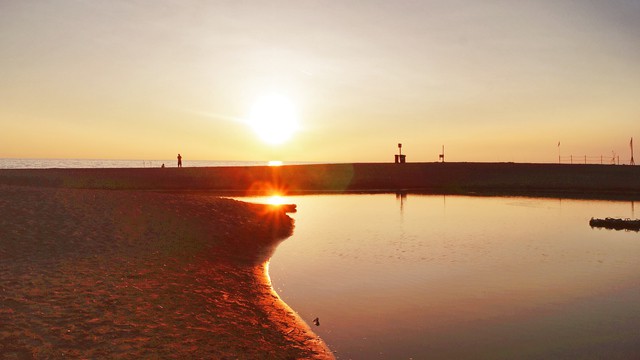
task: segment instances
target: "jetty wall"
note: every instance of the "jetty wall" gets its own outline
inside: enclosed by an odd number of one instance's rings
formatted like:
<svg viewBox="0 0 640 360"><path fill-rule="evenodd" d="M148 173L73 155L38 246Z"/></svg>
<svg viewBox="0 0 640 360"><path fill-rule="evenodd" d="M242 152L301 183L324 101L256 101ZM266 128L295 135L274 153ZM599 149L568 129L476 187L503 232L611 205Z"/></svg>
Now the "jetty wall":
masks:
<svg viewBox="0 0 640 360"><path fill-rule="evenodd" d="M346 163L339 164L227 167L58 169L0 169L0 183L4 184L75 188L208 191L250 194L278 192L285 193L332 192L391 192L398 191L457 194L518 195L567 196L591 198L611 198L640 199L640 166L616 165L582 165L510 163Z"/></svg>

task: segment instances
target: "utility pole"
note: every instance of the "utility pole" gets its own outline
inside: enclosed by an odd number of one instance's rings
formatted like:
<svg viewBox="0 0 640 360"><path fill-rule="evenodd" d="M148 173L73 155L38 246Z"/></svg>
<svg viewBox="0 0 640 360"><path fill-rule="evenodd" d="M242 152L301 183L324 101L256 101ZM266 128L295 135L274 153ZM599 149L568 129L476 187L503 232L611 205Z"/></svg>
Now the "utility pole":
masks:
<svg viewBox="0 0 640 360"><path fill-rule="evenodd" d="M634 157L633 144L633 137L631 137L630 144L631 156L630 165L635 165Z"/></svg>

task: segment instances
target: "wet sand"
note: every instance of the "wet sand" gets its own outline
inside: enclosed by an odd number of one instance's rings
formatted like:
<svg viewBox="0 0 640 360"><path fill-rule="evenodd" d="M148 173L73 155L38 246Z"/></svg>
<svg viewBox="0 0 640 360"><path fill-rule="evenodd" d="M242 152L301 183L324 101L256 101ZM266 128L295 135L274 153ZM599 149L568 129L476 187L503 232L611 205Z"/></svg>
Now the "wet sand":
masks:
<svg viewBox="0 0 640 360"><path fill-rule="evenodd" d="M310 329L273 291L266 272L267 262L278 243L291 234L294 221L283 212L272 208L204 195L173 194L141 191L75 189L0 185L0 359L43 358L154 358L279 359L334 358L326 346Z"/></svg>

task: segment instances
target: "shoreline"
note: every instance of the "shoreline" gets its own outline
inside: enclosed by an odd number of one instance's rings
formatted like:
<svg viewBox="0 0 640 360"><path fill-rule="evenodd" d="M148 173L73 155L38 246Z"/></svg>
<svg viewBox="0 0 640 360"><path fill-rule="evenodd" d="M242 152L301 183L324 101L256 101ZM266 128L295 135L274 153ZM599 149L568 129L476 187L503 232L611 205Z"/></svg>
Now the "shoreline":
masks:
<svg viewBox="0 0 640 360"><path fill-rule="evenodd" d="M117 191L0 185L0 299L0 356L21 358L82 358L125 357L252 359L266 357L276 359L302 358L315 359L334 359L330 350L292 310L273 291L267 273L268 261L277 245L293 233L293 220L277 208L205 195L171 194L131 190Z"/></svg>

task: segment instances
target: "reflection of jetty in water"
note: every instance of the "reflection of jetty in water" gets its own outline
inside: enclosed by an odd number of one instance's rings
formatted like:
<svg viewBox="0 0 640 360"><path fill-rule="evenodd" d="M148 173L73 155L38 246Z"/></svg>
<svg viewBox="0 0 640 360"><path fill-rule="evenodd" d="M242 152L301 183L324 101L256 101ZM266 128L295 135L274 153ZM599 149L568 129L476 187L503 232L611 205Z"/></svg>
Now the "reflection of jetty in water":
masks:
<svg viewBox="0 0 640 360"><path fill-rule="evenodd" d="M407 197L407 192L403 191L397 191L395 195L396 196L396 200L399 200L400 202L400 210L402 214L404 211L404 203Z"/></svg>
<svg viewBox="0 0 640 360"><path fill-rule="evenodd" d="M622 219L614 218L596 219L592 218L589 222L591 227L601 227L609 229L622 230L640 231L640 219Z"/></svg>

